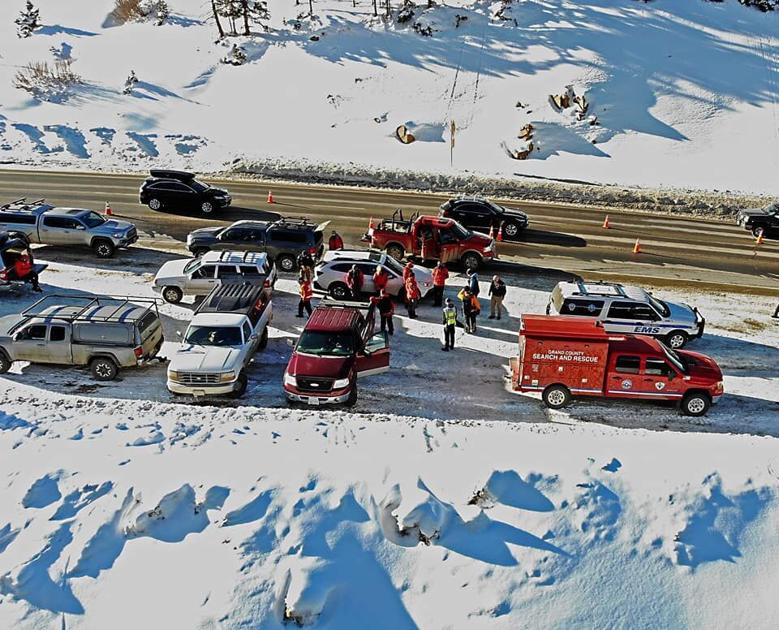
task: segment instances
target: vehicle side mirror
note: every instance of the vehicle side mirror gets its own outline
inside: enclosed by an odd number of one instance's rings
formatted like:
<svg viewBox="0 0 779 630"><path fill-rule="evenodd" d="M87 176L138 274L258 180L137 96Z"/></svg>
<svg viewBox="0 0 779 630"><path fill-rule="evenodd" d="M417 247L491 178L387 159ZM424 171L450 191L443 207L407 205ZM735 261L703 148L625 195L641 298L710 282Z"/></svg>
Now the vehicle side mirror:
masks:
<svg viewBox="0 0 779 630"><path fill-rule="evenodd" d="M256 341L258 339L258 335L255 333L249 336L251 341Z"/></svg>
<svg viewBox="0 0 779 630"><path fill-rule="evenodd" d="M176 330L175 333L178 337L182 337L182 332L180 330Z"/></svg>
<svg viewBox="0 0 779 630"><path fill-rule="evenodd" d="M20 340L21 338L22 340L22 333L20 332L18 332L13 334L12 339L15 342Z"/></svg>
<svg viewBox="0 0 779 630"><path fill-rule="evenodd" d="M668 375L668 380L671 381L675 379L676 377L677 376L675 371L673 370L672 369Z"/></svg>

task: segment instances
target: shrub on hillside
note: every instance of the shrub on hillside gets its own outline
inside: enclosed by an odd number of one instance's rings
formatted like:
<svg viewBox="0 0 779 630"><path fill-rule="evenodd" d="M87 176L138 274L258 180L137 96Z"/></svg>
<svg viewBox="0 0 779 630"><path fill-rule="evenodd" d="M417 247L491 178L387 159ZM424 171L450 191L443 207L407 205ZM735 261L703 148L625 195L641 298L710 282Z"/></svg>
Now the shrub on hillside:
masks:
<svg viewBox="0 0 779 630"><path fill-rule="evenodd" d="M20 38L26 38L31 36L35 29L37 29L40 25L39 10L35 8L31 0L27 0L25 9L20 13L19 17L14 21L17 26L17 36Z"/></svg>
<svg viewBox="0 0 779 630"><path fill-rule="evenodd" d="M17 88L28 91L35 99L56 102L64 100L67 96L69 89L74 86L82 83L82 78L71 69L71 60L57 60L52 66L47 62L32 62L27 64L16 73L13 84Z"/></svg>
<svg viewBox="0 0 779 630"><path fill-rule="evenodd" d="M121 24L132 22L153 21L158 25L162 25L169 16L169 8L165 0L115 0L115 7L112 13L115 20Z"/></svg>

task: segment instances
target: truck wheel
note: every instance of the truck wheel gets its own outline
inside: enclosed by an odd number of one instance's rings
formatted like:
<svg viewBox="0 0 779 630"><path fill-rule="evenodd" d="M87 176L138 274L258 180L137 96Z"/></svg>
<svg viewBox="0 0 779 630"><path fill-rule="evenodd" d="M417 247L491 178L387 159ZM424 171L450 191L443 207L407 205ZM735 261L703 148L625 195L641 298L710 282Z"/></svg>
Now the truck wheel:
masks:
<svg viewBox="0 0 779 630"><path fill-rule="evenodd" d="M329 292L332 297L337 300L345 300L351 297L351 293L348 288L344 283L340 282L335 282L329 287Z"/></svg>
<svg viewBox="0 0 779 630"><path fill-rule="evenodd" d="M404 256L404 251L402 247L395 244L393 244L386 247L386 253L397 261L401 261Z"/></svg>
<svg viewBox="0 0 779 630"><path fill-rule="evenodd" d="M503 224L502 229L503 233L505 237L512 240L517 238L520 232L519 226L516 222L512 221L508 221Z"/></svg>
<svg viewBox="0 0 779 630"><path fill-rule="evenodd" d="M162 204L160 200L156 198L153 198L149 200L148 205L149 208L154 211L158 211L162 209Z"/></svg>
<svg viewBox="0 0 779 630"><path fill-rule="evenodd" d="M212 203L208 201L203 201L200 207L202 213L206 215L211 215L214 211L214 207Z"/></svg>
<svg viewBox="0 0 779 630"><path fill-rule="evenodd" d="M667 335L665 341L669 348L676 349L681 349L687 343L688 339L687 334L683 331L673 331Z"/></svg>
<svg viewBox="0 0 779 630"><path fill-rule="evenodd" d="M290 255L280 255L277 259L276 263L281 270L287 272L291 272L295 271L296 267L296 262L294 258Z"/></svg>
<svg viewBox="0 0 779 630"><path fill-rule="evenodd" d="M115 248L114 244L110 241L102 239L97 239L92 244L92 248L96 255L100 258L109 258L113 256L115 252Z"/></svg>
<svg viewBox="0 0 779 630"><path fill-rule="evenodd" d="M165 287L162 293L162 296L165 301L172 304L176 304L180 303L183 297L183 292L178 287L170 286L169 287Z"/></svg>
<svg viewBox="0 0 779 630"><path fill-rule="evenodd" d="M542 395L543 400L547 407L554 409L560 409L568 405L571 400L571 394L569 389L562 385L552 385L545 389Z"/></svg>
<svg viewBox="0 0 779 630"><path fill-rule="evenodd" d="M684 415L693 416L702 416L706 414L711 405L711 399L708 394L701 392L694 392L686 395L683 399L681 404L681 408Z"/></svg>
<svg viewBox="0 0 779 630"><path fill-rule="evenodd" d="M357 403L358 397L358 392L357 385L356 381L355 381L350 392L347 401L343 404L347 407L353 407Z"/></svg>
<svg viewBox="0 0 779 630"><path fill-rule="evenodd" d="M6 373L11 369L12 363L8 357L4 352L0 352L0 374Z"/></svg>
<svg viewBox="0 0 779 630"><path fill-rule="evenodd" d="M92 359L89 365L92 376L99 381L107 381L114 380L118 373L118 368L116 364L112 359L104 357L97 357L99 358Z"/></svg>
<svg viewBox="0 0 779 630"><path fill-rule="evenodd" d="M242 372L238 377L237 382L237 389L230 393L230 398L239 398L243 396L247 390L248 382L246 375Z"/></svg>
<svg viewBox="0 0 779 630"><path fill-rule="evenodd" d="M481 259L476 253L470 252L464 255L461 259L462 264L466 269L470 270L474 270L478 269L481 263Z"/></svg>
<svg viewBox="0 0 779 630"><path fill-rule="evenodd" d="M763 227L759 226L756 226L752 228L752 232L753 236L757 238L762 232L765 236L765 231Z"/></svg>
<svg viewBox="0 0 779 630"><path fill-rule="evenodd" d="M258 350L263 350L267 347L269 335L267 325L266 326L260 338L258 345Z"/></svg>

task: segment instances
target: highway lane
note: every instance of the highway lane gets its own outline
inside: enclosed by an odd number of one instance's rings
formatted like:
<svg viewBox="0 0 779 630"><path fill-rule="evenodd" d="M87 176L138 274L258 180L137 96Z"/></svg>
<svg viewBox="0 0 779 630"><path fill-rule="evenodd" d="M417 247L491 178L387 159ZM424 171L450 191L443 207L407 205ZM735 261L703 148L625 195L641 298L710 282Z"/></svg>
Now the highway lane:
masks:
<svg viewBox="0 0 779 630"><path fill-rule="evenodd" d="M708 219L556 204L526 203L507 200L505 204L523 208L531 216L531 225L520 243L500 243L499 254L504 264L500 268L527 275L567 272L595 279L631 280L659 286L680 286L692 283L702 288L779 294L779 241L768 241L757 248L751 235L731 223ZM265 218L277 212L289 215L304 215L317 222L327 221L343 235L348 246L362 246L359 240L371 218L387 217L398 207L410 212L435 213L446 194L395 191L260 181L251 179L211 180L229 188L235 205L211 219L183 212L158 214L138 204L138 189L144 175L133 175L55 171L0 170L0 199L11 200L24 196L30 199L44 197L53 204L101 209L107 200L117 214L136 223L146 237L140 244L154 245L165 234L175 249L192 229L215 224L225 224L238 219ZM640 237L642 253L636 255L631 252L636 239ZM611 229L601 228L605 215L609 214ZM268 191L272 189L276 204L266 202Z"/></svg>

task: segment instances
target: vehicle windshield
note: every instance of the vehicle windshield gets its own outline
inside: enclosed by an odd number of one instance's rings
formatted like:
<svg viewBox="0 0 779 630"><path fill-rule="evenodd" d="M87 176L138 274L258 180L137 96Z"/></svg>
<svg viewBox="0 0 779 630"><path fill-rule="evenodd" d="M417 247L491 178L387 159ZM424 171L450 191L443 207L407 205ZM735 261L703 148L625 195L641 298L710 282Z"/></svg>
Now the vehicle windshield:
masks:
<svg viewBox="0 0 779 630"><path fill-rule="evenodd" d="M390 256L386 256L385 263L384 261L384 266L388 268L397 274L402 276L403 270L403 266L396 260Z"/></svg>
<svg viewBox="0 0 779 630"><path fill-rule="evenodd" d="M243 342L240 327L196 326L190 326L184 339L185 342L193 345L206 346L241 346Z"/></svg>
<svg viewBox="0 0 779 630"><path fill-rule="evenodd" d="M188 183L196 192L201 193L209 189L210 186L199 181L195 179L191 179Z"/></svg>
<svg viewBox="0 0 779 630"><path fill-rule="evenodd" d="M201 264L203 260L196 258L186 264L184 268L184 273L188 273L197 269Z"/></svg>
<svg viewBox="0 0 779 630"><path fill-rule="evenodd" d="M764 207L763 209L769 214L779 214L779 203L776 203L776 202Z"/></svg>
<svg viewBox="0 0 779 630"><path fill-rule="evenodd" d="M665 353L666 357L680 372L684 373L688 373L688 367L687 363L684 358L668 347L664 343L660 342L661 347Z"/></svg>
<svg viewBox="0 0 779 630"><path fill-rule="evenodd" d="M461 239L465 239L470 236L471 232L465 228L460 224L458 222L454 222L451 227L452 232L456 235L457 238Z"/></svg>
<svg viewBox="0 0 779 630"><path fill-rule="evenodd" d="M666 303L653 297L653 296L647 294L648 301L654 309L664 317L670 317L670 310Z"/></svg>
<svg viewBox="0 0 779 630"><path fill-rule="evenodd" d="M352 335L348 332L342 332L306 331L304 330L299 339L296 350L301 353L325 356L351 356L354 352L354 344Z"/></svg>
<svg viewBox="0 0 779 630"><path fill-rule="evenodd" d="M106 222L106 219L100 215L94 212L89 212L88 214L78 217L90 228L94 228Z"/></svg>

